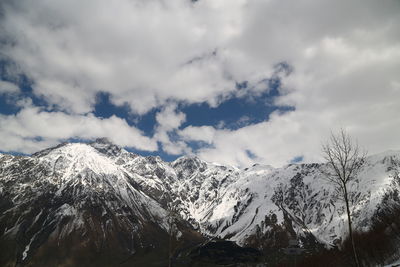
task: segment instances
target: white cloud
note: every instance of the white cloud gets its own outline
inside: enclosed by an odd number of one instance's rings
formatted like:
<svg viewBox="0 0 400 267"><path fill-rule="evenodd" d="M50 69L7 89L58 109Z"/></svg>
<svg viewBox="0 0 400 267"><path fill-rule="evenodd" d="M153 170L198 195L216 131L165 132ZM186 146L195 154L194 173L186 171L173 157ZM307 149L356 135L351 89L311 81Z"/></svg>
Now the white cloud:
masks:
<svg viewBox="0 0 400 267"><path fill-rule="evenodd" d="M372 153L391 148L398 149L400 82L398 71L400 67L400 5L397 1L357 0L353 1L308 0L291 2L274 0L201 0L194 3L188 0L156 1L125 0L114 2L99 0L58 2L46 0L17 2L9 1L3 4L4 16L1 21L1 29L12 45L3 44L0 48L33 82L34 93L72 114L54 113L48 116L67 121L74 129L63 135L44 128L37 129L20 118L29 109L40 122L47 113L29 108L13 117L2 116L2 123L22 125L11 132L22 136L19 140L36 135L45 136L51 141L66 136L96 135L89 129L78 130L76 124L81 121L93 123L109 138L119 132L118 127L122 127L126 133L114 138L133 146L136 141L142 148L155 149L155 142L159 141L165 151L172 154L191 153L188 141L202 141L210 145L198 151L199 155L208 160L244 166L259 161L277 166L287 163L296 156L304 156L305 161L319 160L320 144L331 128L345 127ZM282 114L276 113L270 116L270 120L244 127L235 131L207 126L180 128L186 116L169 103L183 102L188 104L206 102L215 107L227 97L243 94L235 90L235 82L248 81L250 89L244 92L257 96L261 92L269 89L258 82L274 74L274 65L282 61L288 62L295 69L291 75L282 78L281 96L275 99L275 105L293 105L294 111ZM143 114L155 107L165 107L157 116L155 134L151 140L119 118L100 120L91 115L96 95L100 91L110 93L111 101L118 105L126 103L137 113ZM123 139L131 133L135 137L129 140ZM28 141L27 148L37 145ZM9 146L4 140L0 148ZM248 150L257 157L250 156Z"/></svg>
<svg viewBox="0 0 400 267"><path fill-rule="evenodd" d="M215 137L216 129L210 126L203 126L197 127L189 126L178 132L180 136L181 137L187 141L201 141L205 142L209 144L213 143Z"/></svg>
<svg viewBox="0 0 400 267"><path fill-rule="evenodd" d="M49 112L41 110L37 107L27 106L15 115L0 115L0 146L2 151L14 151L26 153L31 153L71 138L75 138L92 139L100 137L106 137L115 143L122 146L132 147L137 149L154 151L158 149L156 142L142 134L139 130L128 125L125 120L113 116L109 118L105 119L98 118L91 114L85 116L81 115L70 115L60 112Z"/></svg>
<svg viewBox="0 0 400 267"><path fill-rule="evenodd" d="M156 120L158 124L158 126L157 127L162 129L166 131L174 130L174 129L179 127L186 120L186 116L184 113L176 111L176 105L172 104L169 105L164 107L161 111L156 114Z"/></svg>
<svg viewBox="0 0 400 267"><path fill-rule="evenodd" d="M157 123L155 129L154 139L160 142L163 150L168 153L173 155L177 155L185 153L190 153L191 151L187 145L183 141L179 140L172 140L170 136L171 134L175 134L177 129L181 124L185 122L186 117L184 113L176 111L176 104L170 104L164 107L161 111L156 114L156 119Z"/></svg>
<svg viewBox="0 0 400 267"><path fill-rule="evenodd" d="M116 105L129 104L133 111L143 114L154 107L163 105L166 100L171 99L190 102L208 102L212 105L216 105L220 96L235 90L235 84L224 61L223 55L213 54L235 35L235 18L239 16L240 1L233 1L230 8L221 12L225 7L211 2L195 4L185 0L163 1L136 1L126 0L114 2L104 0L83 2L75 0L62 3L45 0L18 2L9 1L3 4L4 14L2 21L5 36L14 42L2 46L2 51L21 67L21 71L34 81L33 87L36 94L45 97L50 103L70 112L82 113L90 112L93 108L95 94L100 91L109 92ZM187 63L194 59L199 59L191 63Z"/></svg>
<svg viewBox="0 0 400 267"><path fill-rule="evenodd" d="M397 139L397 134L400 130L400 107L399 102L400 96L398 71L400 67L400 34L397 26L400 22L400 17L396 15L400 8L400 4L393 2L377 3L369 1L347 3L340 6L337 2L313 1L298 1L287 6L283 1L249 1L243 35L238 36L236 43L232 42L229 52L240 55L246 68L259 67L283 60L288 62L296 69L290 76L282 78L283 84L280 90L283 95L275 99L275 104L293 106L295 110L284 114L274 113L268 121L244 127L238 130L208 129L212 134L211 139L205 135L203 127L188 127L181 132L183 140L205 140L213 146L199 150L198 154L206 160L222 162L242 166L248 166L256 161L279 166L290 162L295 157L304 155L304 161L321 161L320 147L331 129L346 127L371 154L388 149L400 149ZM250 156L246 151L252 152L256 157Z"/></svg>
<svg viewBox="0 0 400 267"><path fill-rule="evenodd" d="M3 94L7 94L18 93L20 91L18 86L13 83L5 81L0 80L0 95Z"/></svg>
<svg viewBox="0 0 400 267"><path fill-rule="evenodd" d="M304 156L304 162L317 161L321 160L320 148L323 141L329 134L330 129L337 129L344 126L371 153L375 153L389 149L400 149L398 142L398 133L400 129L400 108L399 101L400 97L399 82L397 71L400 67L400 49L395 47L385 47L385 49L356 48L351 44L338 40L323 40L314 49L314 57L320 57L313 61L299 61L296 72L284 80L284 90L290 89L287 94L277 98L277 103L283 105L291 105L295 107L294 111L282 114L277 113L272 115L269 121L245 127L235 131L214 130L211 144L215 147L199 150L199 156L212 161L222 161L233 165L248 166L255 161L259 161L277 166L288 163L296 156ZM204 129L192 127L182 130L183 139L195 139L203 134ZM253 159L244 152L249 150L256 155L258 159Z"/></svg>
<svg viewBox="0 0 400 267"><path fill-rule="evenodd" d="M198 150L199 156L208 161L224 163L237 166L245 167L258 162L278 166L289 163L291 159L297 156L304 156L305 161L314 161L320 159L319 146L321 143L321 133L329 133L329 128L323 128L316 118L306 118L307 115L299 112L294 112L285 114L273 113L268 121L244 127L237 130L215 129L211 127L190 127L183 129L181 134L185 140L191 140L208 142L213 146ZM307 120L314 121L315 125L305 124ZM246 151L250 151L253 155L249 155Z"/></svg>

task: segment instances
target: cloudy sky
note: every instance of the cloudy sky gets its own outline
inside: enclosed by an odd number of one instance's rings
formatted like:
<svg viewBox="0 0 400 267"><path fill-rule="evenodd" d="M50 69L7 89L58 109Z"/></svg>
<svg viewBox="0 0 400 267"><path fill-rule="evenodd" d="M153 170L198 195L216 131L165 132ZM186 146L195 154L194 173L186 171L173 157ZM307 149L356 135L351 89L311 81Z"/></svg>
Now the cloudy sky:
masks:
<svg viewBox="0 0 400 267"><path fill-rule="evenodd" d="M320 161L322 144L332 130L344 128L371 153L400 148L400 0L354 0L350 1L312 0L283 1L279 0L121 0L55 1L51 0L2 0L0 4L0 151L28 154L65 141L91 140L98 137L107 137L117 144L142 155L159 155L169 161L181 155L197 155L206 160L244 167L257 162L279 166L292 162Z"/></svg>

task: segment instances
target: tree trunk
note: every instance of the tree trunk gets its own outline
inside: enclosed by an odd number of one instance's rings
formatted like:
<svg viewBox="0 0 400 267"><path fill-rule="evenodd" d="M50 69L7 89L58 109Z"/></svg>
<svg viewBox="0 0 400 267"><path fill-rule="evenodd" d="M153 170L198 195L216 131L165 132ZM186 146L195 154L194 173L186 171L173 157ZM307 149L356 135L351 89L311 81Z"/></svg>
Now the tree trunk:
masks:
<svg viewBox="0 0 400 267"><path fill-rule="evenodd" d="M344 196L346 207L347 214L348 220L349 234L351 241L352 245L353 253L354 260L357 267L361 267L360 266L354 240L352 228L352 224L350 211L349 204L348 196L347 191L347 187L345 183L344 185Z"/></svg>

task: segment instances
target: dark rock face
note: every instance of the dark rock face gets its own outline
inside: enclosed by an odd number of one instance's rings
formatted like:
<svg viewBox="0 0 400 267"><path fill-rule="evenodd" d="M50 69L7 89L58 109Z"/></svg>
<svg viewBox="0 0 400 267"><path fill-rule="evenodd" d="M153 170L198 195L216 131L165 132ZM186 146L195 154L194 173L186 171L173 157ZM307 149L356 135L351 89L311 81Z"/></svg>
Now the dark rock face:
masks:
<svg viewBox="0 0 400 267"><path fill-rule="evenodd" d="M100 138L95 141L96 142L91 143L92 148L93 147L101 153L107 156L111 157L115 157L121 154L122 148L112 143L111 142L111 141L106 138Z"/></svg>

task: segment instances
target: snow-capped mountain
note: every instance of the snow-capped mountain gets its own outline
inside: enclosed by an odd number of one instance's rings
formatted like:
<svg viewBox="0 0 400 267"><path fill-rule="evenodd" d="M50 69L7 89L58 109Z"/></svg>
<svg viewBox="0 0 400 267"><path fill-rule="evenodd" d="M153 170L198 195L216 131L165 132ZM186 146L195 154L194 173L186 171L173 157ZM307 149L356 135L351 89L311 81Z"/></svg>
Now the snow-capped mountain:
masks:
<svg viewBox="0 0 400 267"><path fill-rule="evenodd" d="M173 210L180 215L177 238L201 238L195 234L194 229L210 237L219 237L234 241L242 245L280 247L287 245L288 238L297 236L304 244L315 243L330 245L340 242L347 233L345 210L332 185L327 182L322 173L325 164L292 164L279 168L257 165L244 169L205 162L195 157L183 157L171 162L164 162L158 157L144 157L128 152L104 139L99 139L92 143L67 143L27 156L15 156L0 154L0 249L7 247L3 263L22 263L36 260L53 250L58 255L70 255L79 250L119 252L121 260L158 247L161 240L167 239L170 228L167 216ZM378 210L388 208L391 196L400 189L400 151L391 151L368 157L362 171L350 186L354 224L358 230L368 229L372 217Z"/></svg>
<svg viewBox="0 0 400 267"><path fill-rule="evenodd" d="M1 258L0 265L17 264L32 261L38 265L44 264L39 258L50 251L60 258L80 254L93 255L100 252L105 259L109 253L121 254L110 258L122 261L144 250L159 248L167 241L170 229L168 211L159 203L140 189L140 185L135 182L145 178L126 168L129 164L138 160L137 156L103 140L99 140L91 144L69 143L39 152L29 157L0 155L0 244L5 252ZM176 222L177 231L176 237L193 233L189 224L182 220ZM117 262L109 262L111 266Z"/></svg>

